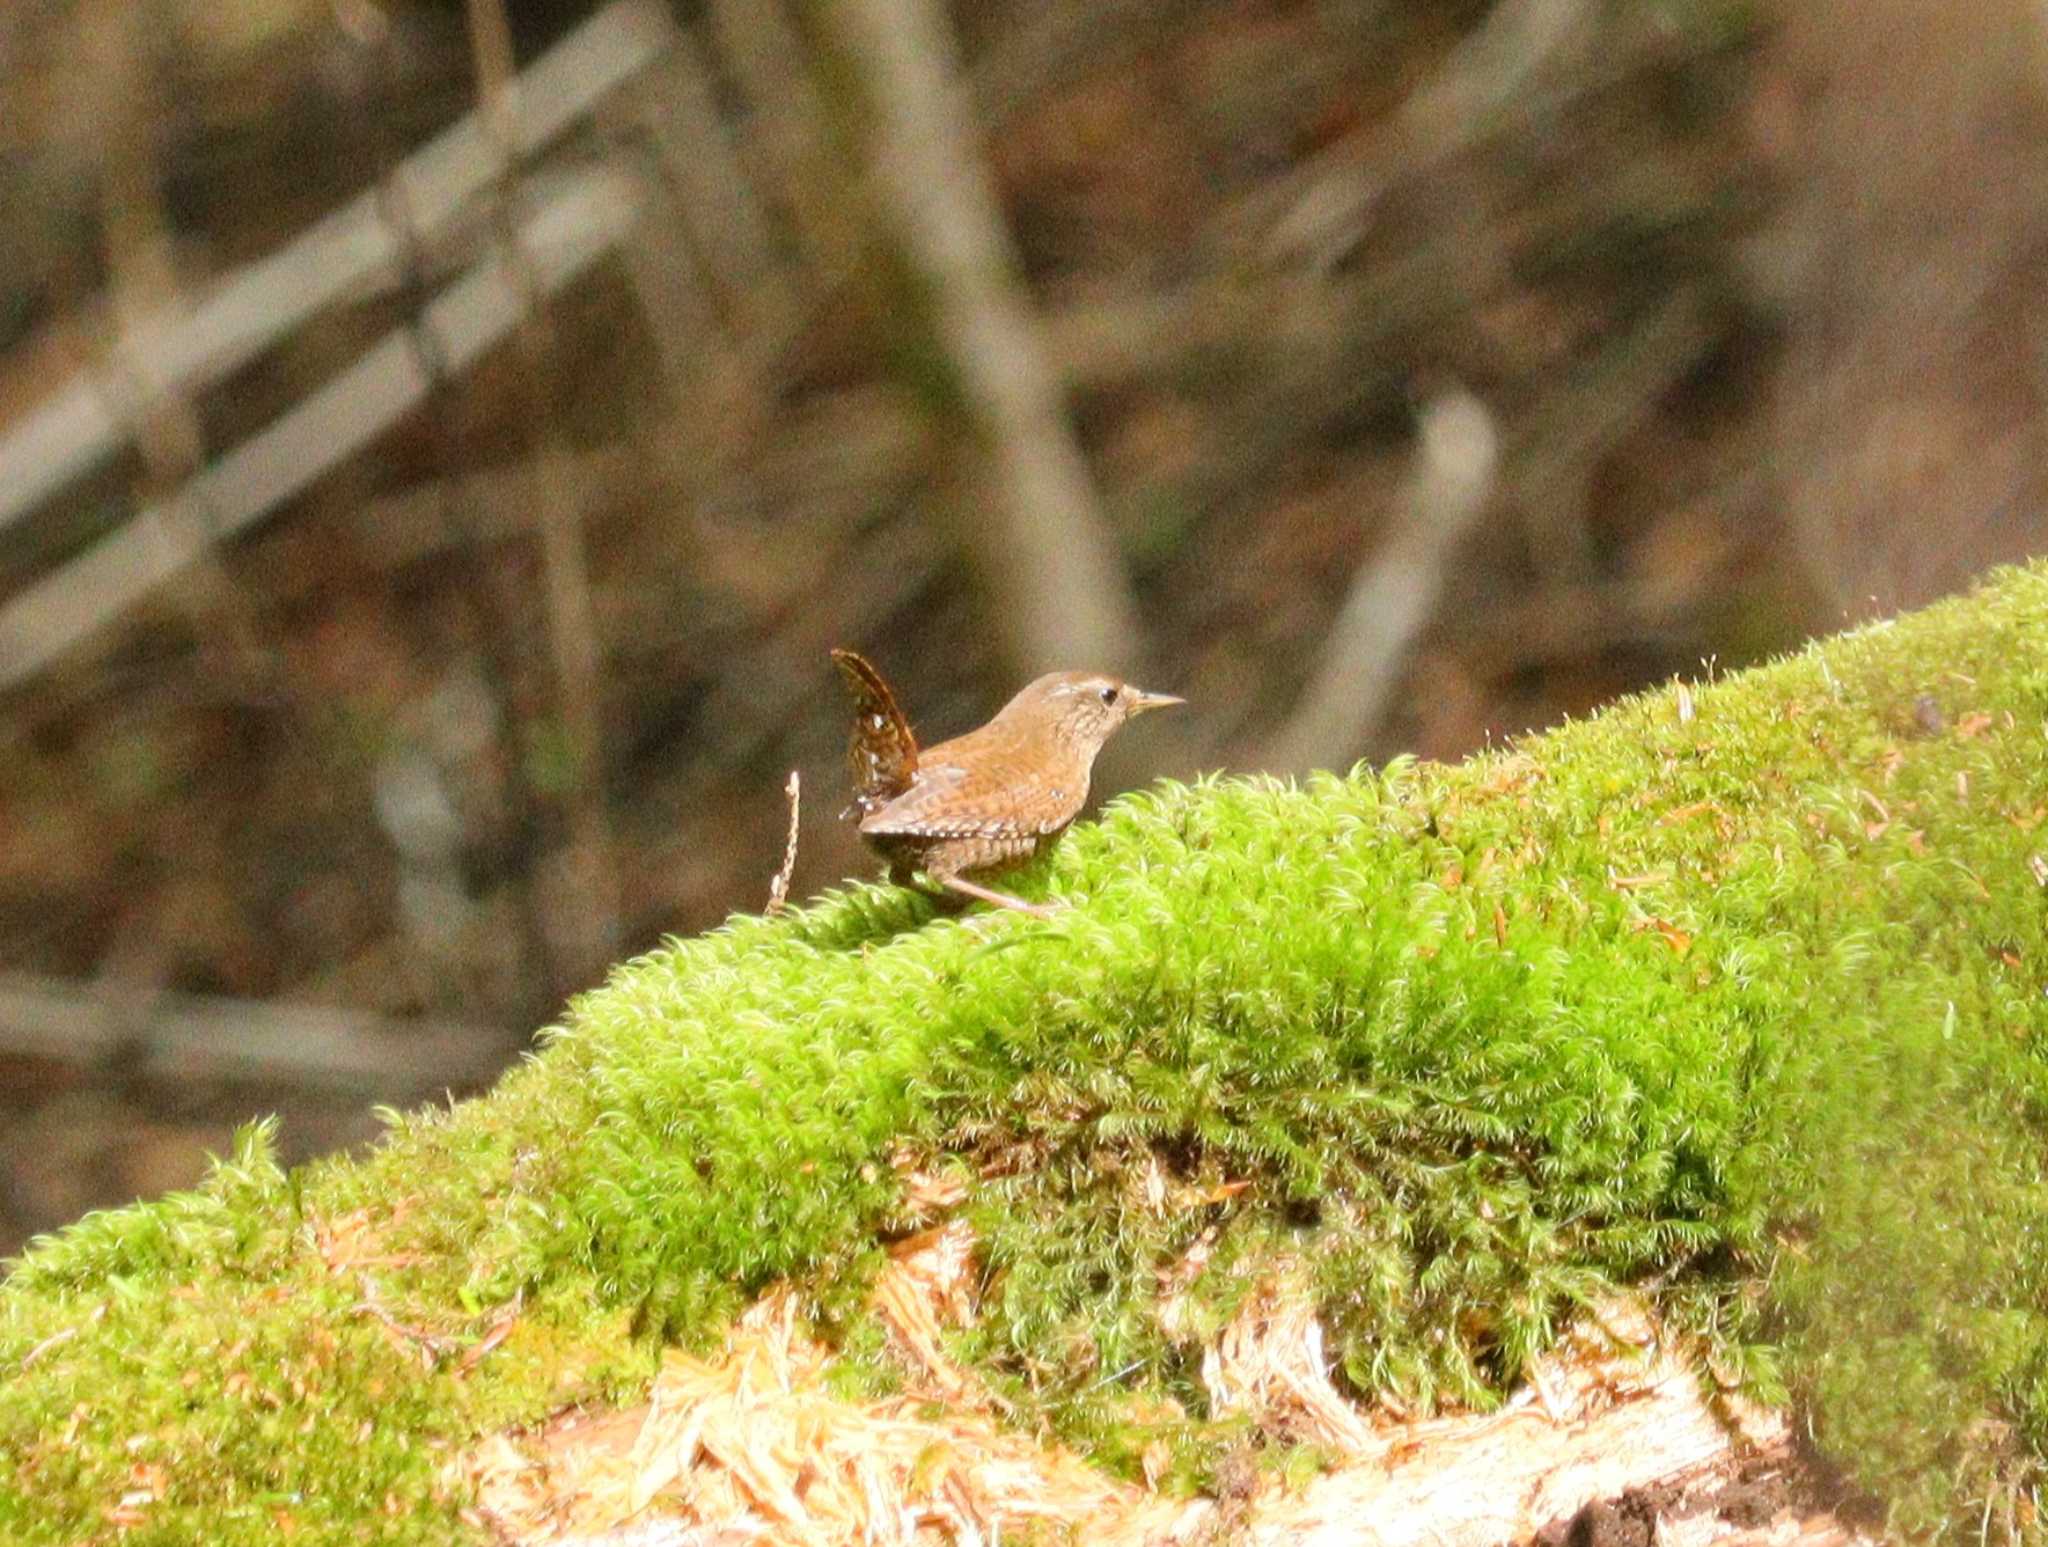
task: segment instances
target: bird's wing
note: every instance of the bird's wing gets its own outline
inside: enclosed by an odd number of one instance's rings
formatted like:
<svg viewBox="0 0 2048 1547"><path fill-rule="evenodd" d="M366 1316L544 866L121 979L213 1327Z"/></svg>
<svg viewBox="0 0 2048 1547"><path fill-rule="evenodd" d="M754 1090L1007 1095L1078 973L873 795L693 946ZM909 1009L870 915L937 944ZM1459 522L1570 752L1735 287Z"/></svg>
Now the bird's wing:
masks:
<svg viewBox="0 0 2048 1547"><path fill-rule="evenodd" d="M849 740L848 756L854 794L854 808L870 816L911 789L918 766L919 751L910 726L884 679L870 662L851 650L835 649L830 653L853 698L855 715Z"/></svg>
<svg viewBox="0 0 2048 1547"><path fill-rule="evenodd" d="M1010 783L992 787L970 778L967 769L927 753L907 791L865 816L858 826L863 834L933 837L1039 837L1062 830L1073 818L1086 796L1085 780L1073 793L1059 788L1027 792Z"/></svg>

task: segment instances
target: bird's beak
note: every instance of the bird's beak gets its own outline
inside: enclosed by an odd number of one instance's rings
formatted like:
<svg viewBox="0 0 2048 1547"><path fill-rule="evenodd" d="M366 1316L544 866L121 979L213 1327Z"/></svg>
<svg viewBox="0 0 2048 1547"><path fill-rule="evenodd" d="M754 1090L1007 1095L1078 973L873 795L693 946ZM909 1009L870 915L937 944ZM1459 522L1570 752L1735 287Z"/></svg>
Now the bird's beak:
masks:
<svg viewBox="0 0 2048 1547"><path fill-rule="evenodd" d="M1128 692L1128 716L1134 716L1155 709L1183 704L1185 700L1176 696L1131 688Z"/></svg>

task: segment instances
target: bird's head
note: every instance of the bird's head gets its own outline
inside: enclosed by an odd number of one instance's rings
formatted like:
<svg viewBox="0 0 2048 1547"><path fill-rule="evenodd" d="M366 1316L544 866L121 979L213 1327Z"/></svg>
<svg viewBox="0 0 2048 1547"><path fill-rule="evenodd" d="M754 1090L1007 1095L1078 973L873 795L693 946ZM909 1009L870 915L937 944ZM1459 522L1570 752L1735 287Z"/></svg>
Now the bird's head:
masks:
<svg viewBox="0 0 2048 1547"><path fill-rule="evenodd" d="M1111 675L1084 672L1062 672L1040 677L1023 689L1002 712L1006 716L1017 713L1044 721L1061 738L1093 755L1126 721L1150 710L1184 703L1180 697L1143 690Z"/></svg>

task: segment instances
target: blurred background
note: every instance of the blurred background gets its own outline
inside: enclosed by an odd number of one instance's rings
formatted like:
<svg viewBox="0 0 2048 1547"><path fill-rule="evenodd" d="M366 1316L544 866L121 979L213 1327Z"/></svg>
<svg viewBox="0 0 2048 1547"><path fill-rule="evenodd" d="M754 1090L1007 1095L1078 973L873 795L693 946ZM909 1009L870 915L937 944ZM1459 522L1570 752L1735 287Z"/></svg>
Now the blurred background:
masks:
<svg viewBox="0 0 2048 1547"><path fill-rule="evenodd" d="M1460 754L1676 674L1700 676L1952 590L1989 563L2042 548L2048 378L2048 9L2024 0L829 0L5 0L0 48L0 1253L88 1208L191 1183L239 1118L277 1110L293 1158L369 1137L373 1107L480 1088L613 959L762 906L785 847L787 771L804 776L796 896L875 869L842 827L844 708L825 650L853 644L878 661L928 740L966 730L1047 665L1114 668L1192 704L1119 740L1102 781Z"/></svg>

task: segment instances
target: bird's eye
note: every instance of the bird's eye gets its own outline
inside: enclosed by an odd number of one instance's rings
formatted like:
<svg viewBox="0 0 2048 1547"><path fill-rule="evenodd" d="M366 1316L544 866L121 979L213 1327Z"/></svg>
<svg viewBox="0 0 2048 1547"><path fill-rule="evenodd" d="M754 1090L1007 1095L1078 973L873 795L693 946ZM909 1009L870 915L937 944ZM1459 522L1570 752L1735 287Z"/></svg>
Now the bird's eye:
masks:
<svg viewBox="0 0 2048 1547"><path fill-rule="evenodd" d="M1102 703L1107 706L1113 706L1117 701L1119 694L1118 688L1114 686L1106 686L1100 690L1099 695Z"/></svg>

